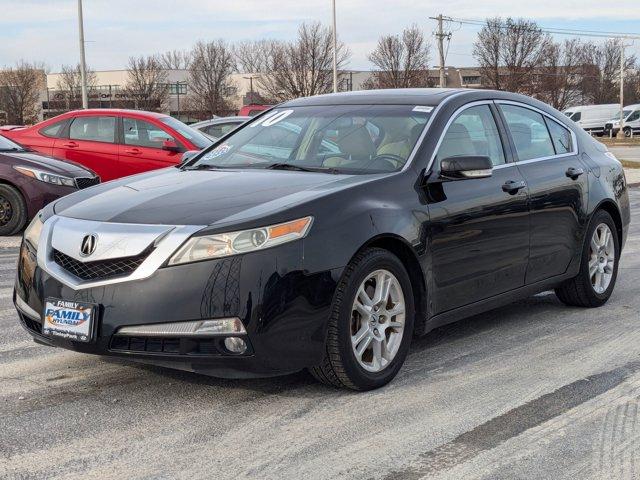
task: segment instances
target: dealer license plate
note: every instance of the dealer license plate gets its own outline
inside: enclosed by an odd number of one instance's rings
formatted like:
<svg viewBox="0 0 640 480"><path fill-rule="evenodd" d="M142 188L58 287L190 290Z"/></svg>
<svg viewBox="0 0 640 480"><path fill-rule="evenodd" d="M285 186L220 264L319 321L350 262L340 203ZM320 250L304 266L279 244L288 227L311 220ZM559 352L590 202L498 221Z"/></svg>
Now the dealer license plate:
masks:
<svg viewBox="0 0 640 480"><path fill-rule="evenodd" d="M43 317L43 326L42 330L44 335L59 337L82 342L90 342L93 338L93 331L94 313L97 309L97 305L51 298L46 298Z"/></svg>

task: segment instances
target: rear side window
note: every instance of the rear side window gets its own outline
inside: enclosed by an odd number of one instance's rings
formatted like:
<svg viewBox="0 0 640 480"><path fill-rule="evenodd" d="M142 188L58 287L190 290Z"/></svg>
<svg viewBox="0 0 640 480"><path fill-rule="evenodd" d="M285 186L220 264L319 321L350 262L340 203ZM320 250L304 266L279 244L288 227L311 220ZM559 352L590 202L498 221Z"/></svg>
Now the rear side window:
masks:
<svg viewBox="0 0 640 480"><path fill-rule="evenodd" d="M466 109L457 116L449 127L438 150L437 157L440 161L446 158L460 156L488 156L494 166L506 163L501 141L493 115L488 105L479 105Z"/></svg>
<svg viewBox="0 0 640 480"><path fill-rule="evenodd" d="M546 157L555 155L555 151L543 116L539 113L527 108L512 105L505 104L499 105L505 117L507 126L514 142L518 159L522 161L527 160Z"/></svg>
<svg viewBox="0 0 640 480"><path fill-rule="evenodd" d="M161 128L148 122L138 119L123 117L124 139L124 144L153 148L162 148L164 140L173 140L175 139Z"/></svg>
<svg viewBox="0 0 640 480"><path fill-rule="evenodd" d="M55 138L59 137L62 133L63 127L67 120L63 120L52 124L40 130L40 134L48 137Z"/></svg>
<svg viewBox="0 0 640 480"><path fill-rule="evenodd" d="M242 123L236 122L230 122L228 123L220 123L211 125L204 128L205 133L217 139L222 137L224 135L238 127Z"/></svg>
<svg viewBox="0 0 640 480"><path fill-rule="evenodd" d="M115 142L116 121L116 117L108 116L82 116L74 119L71 124L70 128L69 137L71 139L89 141L95 141L113 143Z"/></svg>
<svg viewBox="0 0 640 480"><path fill-rule="evenodd" d="M569 153L573 150L572 139L570 131L558 123L548 118L544 118L548 127L556 154L562 154Z"/></svg>

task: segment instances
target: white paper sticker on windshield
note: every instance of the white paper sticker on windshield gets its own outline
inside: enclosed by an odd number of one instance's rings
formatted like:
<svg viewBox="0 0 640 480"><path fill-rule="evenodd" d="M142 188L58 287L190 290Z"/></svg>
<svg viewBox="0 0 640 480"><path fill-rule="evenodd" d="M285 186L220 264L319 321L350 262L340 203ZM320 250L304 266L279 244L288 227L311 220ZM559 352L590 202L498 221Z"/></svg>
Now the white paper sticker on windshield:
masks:
<svg viewBox="0 0 640 480"><path fill-rule="evenodd" d="M227 144L224 144L217 147L203 156L203 160L210 160L218 157L227 153L231 148L231 146Z"/></svg>
<svg viewBox="0 0 640 480"><path fill-rule="evenodd" d="M413 111L418 112L426 113L430 113L433 109L435 107L428 106L424 106L418 105L413 108Z"/></svg>

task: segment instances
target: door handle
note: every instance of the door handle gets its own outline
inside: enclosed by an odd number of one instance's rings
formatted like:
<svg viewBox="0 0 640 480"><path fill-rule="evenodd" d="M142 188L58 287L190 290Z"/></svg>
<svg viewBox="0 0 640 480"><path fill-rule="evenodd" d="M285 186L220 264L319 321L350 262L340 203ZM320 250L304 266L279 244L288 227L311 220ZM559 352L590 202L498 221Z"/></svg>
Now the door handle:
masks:
<svg viewBox="0 0 640 480"><path fill-rule="evenodd" d="M127 149L126 148L125 153L134 155L138 155L142 153L141 150L137 149L138 148L135 148L131 149Z"/></svg>
<svg viewBox="0 0 640 480"><path fill-rule="evenodd" d="M573 180L577 180L580 175L584 174L584 170L581 168L569 167L566 172L566 176L572 179Z"/></svg>
<svg viewBox="0 0 640 480"><path fill-rule="evenodd" d="M509 181L502 185L502 190L507 193L511 194L515 194L520 190L526 187L526 182L524 181Z"/></svg>
<svg viewBox="0 0 640 480"><path fill-rule="evenodd" d="M68 142L62 145L65 147L70 148L77 148L79 146L78 143L71 141L72 142Z"/></svg>

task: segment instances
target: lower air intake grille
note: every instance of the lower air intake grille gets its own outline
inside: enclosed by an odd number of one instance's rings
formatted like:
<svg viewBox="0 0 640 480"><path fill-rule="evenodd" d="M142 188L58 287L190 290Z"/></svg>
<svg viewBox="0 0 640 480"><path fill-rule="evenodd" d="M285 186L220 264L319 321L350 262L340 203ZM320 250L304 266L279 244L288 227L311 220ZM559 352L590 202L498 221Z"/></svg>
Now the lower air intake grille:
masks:
<svg viewBox="0 0 640 480"><path fill-rule="evenodd" d="M98 280L128 275L138 268L152 251L150 248L136 256L94 261L90 262L81 262L57 250L53 249L53 257L56 264L82 280Z"/></svg>
<svg viewBox="0 0 640 480"><path fill-rule="evenodd" d="M82 189L90 187L96 185L100 183L100 178L96 176L97 177L80 177L75 179L76 185L78 189Z"/></svg>

